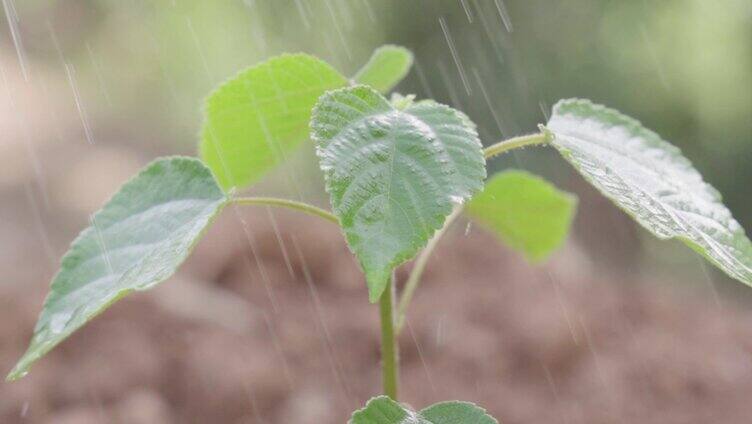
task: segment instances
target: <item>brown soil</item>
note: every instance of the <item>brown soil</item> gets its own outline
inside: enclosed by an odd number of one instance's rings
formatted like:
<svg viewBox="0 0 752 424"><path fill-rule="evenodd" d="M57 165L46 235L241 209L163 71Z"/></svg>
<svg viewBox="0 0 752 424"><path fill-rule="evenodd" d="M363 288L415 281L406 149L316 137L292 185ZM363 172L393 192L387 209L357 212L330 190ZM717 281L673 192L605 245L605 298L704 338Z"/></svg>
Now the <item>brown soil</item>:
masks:
<svg viewBox="0 0 752 424"><path fill-rule="evenodd" d="M239 225L235 211L228 209L177 277L154 291L133 296L119 303L38 363L26 379L12 384L0 383L0 423L344 423L350 413L379 391L379 350L377 309L367 303L364 283L336 228L312 219L274 211L284 253L264 209L255 209L243 217L247 226ZM477 228L467 234L459 224L436 252L411 311L409 326L401 338L402 398L416 407L455 398L479 402L504 423L744 423L752 414L752 316L728 302L721 303L657 284L615 281L597 275L573 243L545 267L531 268ZM26 345L45 291L43 283L25 286L0 284L0 369L8 370Z"/></svg>

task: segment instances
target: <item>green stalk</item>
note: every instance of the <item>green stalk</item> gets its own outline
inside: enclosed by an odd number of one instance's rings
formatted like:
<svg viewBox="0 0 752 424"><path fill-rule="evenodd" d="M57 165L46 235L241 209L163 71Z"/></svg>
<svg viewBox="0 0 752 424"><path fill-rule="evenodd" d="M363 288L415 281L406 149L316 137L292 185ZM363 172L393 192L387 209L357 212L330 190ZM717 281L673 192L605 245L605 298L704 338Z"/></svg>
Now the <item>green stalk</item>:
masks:
<svg viewBox="0 0 752 424"><path fill-rule="evenodd" d="M301 211L305 213L323 218L336 224L339 224L339 219L331 213L321 208L301 202L285 199L266 197L241 197L237 198L233 198L232 202L239 204L250 205L261 205L278 206Z"/></svg>
<svg viewBox="0 0 752 424"><path fill-rule="evenodd" d="M384 394L396 401L398 393L398 349L394 327L393 303L394 279L388 283L381 297L380 302L382 362L382 381Z"/></svg>
<svg viewBox="0 0 752 424"><path fill-rule="evenodd" d="M550 137L545 129L541 128L543 132L520 136L498 142L484 149L483 152L486 159L502 154L510 150L527 146L547 143Z"/></svg>

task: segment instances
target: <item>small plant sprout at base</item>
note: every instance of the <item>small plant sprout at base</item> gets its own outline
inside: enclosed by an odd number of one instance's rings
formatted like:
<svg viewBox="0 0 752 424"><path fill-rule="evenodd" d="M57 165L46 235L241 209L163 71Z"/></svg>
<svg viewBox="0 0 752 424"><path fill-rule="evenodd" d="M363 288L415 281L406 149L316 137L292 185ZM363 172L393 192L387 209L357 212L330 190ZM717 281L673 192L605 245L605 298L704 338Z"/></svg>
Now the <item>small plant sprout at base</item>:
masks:
<svg viewBox="0 0 752 424"><path fill-rule="evenodd" d="M352 415L351 424L492 424L498 422L475 404L451 400L418 411L399 403L399 352L397 341L429 257L450 225L462 214L478 223L533 263L544 261L567 238L578 200L537 176L518 170L507 170L487 178L487 161L508 151L529 146L552 146L593 186L657 238L680 240L728 275L747 285L752 284L752 243L721 201L721 195L706 182L679 150L636 121L614 110L580 99L560 100L553 108L550 119L536 133L501 141L483 148L474 123L462 112L431 100L388 92L409 72L414 57L407 49L384 45L350 80L324 61L305 54L282 55L246 69L219 86L207 99L199 158L168 157L155 160L120 189L91 220L91 224L72 243L51 286L28 349L7 378L13 381L26 375L33 363L109 306L131 292L149 289L173 275L220 212L228 205L261 205L295 209L339 226L364 275L368 300L380 304L383 394ZM279 164L309 138L313 142L331 202L331 211L293 200L237 195ZM396 292L395 269L414 258L415 262L401 292Z"/></svg>

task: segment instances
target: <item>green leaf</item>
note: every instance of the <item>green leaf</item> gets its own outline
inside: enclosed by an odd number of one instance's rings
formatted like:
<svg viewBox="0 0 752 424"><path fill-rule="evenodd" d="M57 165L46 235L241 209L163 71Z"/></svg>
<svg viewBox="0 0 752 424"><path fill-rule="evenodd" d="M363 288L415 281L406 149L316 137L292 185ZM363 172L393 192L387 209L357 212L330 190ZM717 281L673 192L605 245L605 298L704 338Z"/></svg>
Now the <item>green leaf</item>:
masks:
<svg viewBox="0 0 752 424"><path fill-rule="evenodd" d="M8 376L9 381L24 376L33 363L76 330L116 301L131 292L148 289L171 276L188 255L203 232L228 200L209 170L198 159L173 157L156 160L123 186L120 190L92 219L92 225L80 234L62 260L61 268L53 281L28 350Z"/></svg>
<svg viewBox="0 0 752 424"><path fill-rule="evenodd" d="M454 401L438 403L418 413L396 402L385 396L370 399L365 408L355 412L350 420L350 424L498 424L497 420L488 415L485 410L471 403Z"/></svg>
<svg viewBox="0 0 752 424"><path fill-rule="evenodd" d="M426 418L431 424L498 424L497 420L487 414L485 410L471 403L455 401L438 403L423 410L419 413Z"/></svg>
<svg viewBox="0 0 752 424"><path fill-rule="evenodd" d="M448 107L432 102L421 102L399 111L377 92L368 87L359 86L332 91L323 96L314 109L311 127L334 212L339 218L348 243L364 270L372 303L378 300L394 268L413 257L442 225L454 203L462 202L481 189L485 173L485 162L475 128L465 116Z"/></svg>
<svg viewBox="0 0 752 424"><path fill-rule="evenodd" d="M576 207L576 198L571 194L561 191L543 179L523 171L506 171L496 175L487 182L483 191L475 196L466 207L467 214L496 233L509 246L524 253L529 260L535 262L544 260L564 241L569 231Z"/></svg>
<svg viewBox="0 0 752 424"><path fill-rule="evenodd" d="M326 63L304 53L278 56L246 69L217 88L207 99L205 109L205 120L199 154L216 176L221 186L226 189L233 187L243 188L257 181L266 172L284 160L307 136L311 110L319 96L328 90L345 86L348 80Z"/></svg>
<svg viewBox="0 0 752 424"><path fill-rule="evenodd" d="M587 180L649 231L661 239L675 238L683 241L732 277L752 286L752 244L745 234L744 230L722 203L720 193L707 183L678 149L660 138L657 134L643 127L639 122L616 111L584 100L570 99L557 102L547 126L553 137L552 143L560 152Z"/></svg>
<svg viewBox="0 0 752 424"><path fill-rule="evenodd" d="M407 75L413 63L413 56L411 52L403 47L391 45L385 45L375 50L368 62L361 68L354 78L357 83L370 86L375 89L383 93L387 93Z"/></svg>
<svg viewBox="0 0 752 424"><path fill-rule="evenodd" d="M364 408L353 413L350 422L352 424L427 424L426 421L417 416L417 414L385 396L370 399Z"/></svg>

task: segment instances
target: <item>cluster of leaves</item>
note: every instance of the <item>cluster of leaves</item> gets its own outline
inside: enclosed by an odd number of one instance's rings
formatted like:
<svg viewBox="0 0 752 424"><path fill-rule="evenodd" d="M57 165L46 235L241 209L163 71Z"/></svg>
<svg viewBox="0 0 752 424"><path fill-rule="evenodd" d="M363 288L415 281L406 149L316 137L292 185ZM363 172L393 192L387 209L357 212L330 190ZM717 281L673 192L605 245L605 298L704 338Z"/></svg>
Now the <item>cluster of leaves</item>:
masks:
<svg viewBox="0 0 752 424"><path fill-rule="evenodd" d="M395 267L411 259L461 210L533 261L543 260L566 238L577 200L540 178L521 171L506 171L486 180L486 158L524 144L551 144L594 186L658 238L679 238L735 279L752 285L752 244L722 202L719 193L706 183L680 151L631 118L583 99L562 100L554 106L550 120L538 135L528 136L526 143L500 143L484 150L471 120L464 113L430 100L415 101L414 96L383 97L409 72L413 56L402 47L386 46L376 50L369 62L350 81L322 60L304 54L282 55L247 69L220 86L208 99L199 159L182 157L159 158L131 180L91 219L91 224L72 244L51 287L28 350L9 375L9 379L21 378L35 361L114 302L133 291L148 289L170 277L224 206L242 200L234 194L258 181L268 170L281 163L310 133L323 171L334 215L364 272L371 302L379 300ZM494 419L470 403L443 403L416 413L386 398L376 398L352 417L352 424L425 423L429 424L494 423Z"/></svg>
<svg viewBox="0 0 752 424"><path fill-rule="evenodd" d="M487 414L485 410L471 403L455 401L438 403L417 412L404 405L400 404L385 396L372 398L363 409L355 412L350 420L350 424L498 424L497 420Z"/></svg>

